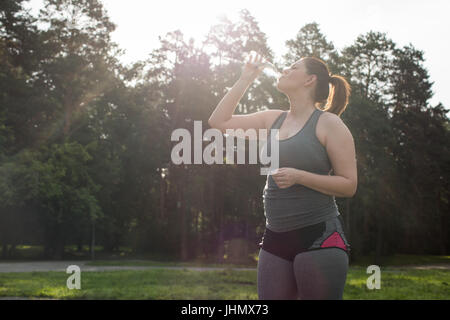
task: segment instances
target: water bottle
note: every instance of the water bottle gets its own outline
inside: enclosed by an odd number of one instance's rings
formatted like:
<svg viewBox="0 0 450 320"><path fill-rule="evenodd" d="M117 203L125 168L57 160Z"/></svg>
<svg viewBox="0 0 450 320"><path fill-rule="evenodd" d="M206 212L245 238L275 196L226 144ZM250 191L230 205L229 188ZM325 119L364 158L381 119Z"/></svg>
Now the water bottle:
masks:
<svg viewBox="0 0 450 320"><path fill-rule="evenodd" d="M271 62L267 61L262 61L264 62L260 62L256 63L259 68L262 68L262 71L267 75L271 77L274 77L278 79L282 74ZM243 62L237 59L222 57L222 59L227 61L236 63L243 64Z"/></svg>

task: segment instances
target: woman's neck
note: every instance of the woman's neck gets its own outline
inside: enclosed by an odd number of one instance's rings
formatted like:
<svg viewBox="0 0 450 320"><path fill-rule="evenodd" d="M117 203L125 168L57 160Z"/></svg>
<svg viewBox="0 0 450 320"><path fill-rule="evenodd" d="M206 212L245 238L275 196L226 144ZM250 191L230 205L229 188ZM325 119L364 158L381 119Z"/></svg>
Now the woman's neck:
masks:
<svg viewBox="0 0 450 320"><path fill-rule="evenodd" d="M309 99L308 99L303 95L304 96L293 97L289 97L290 105L290 109L289 111L290 115L293 119L297 119L299 120L307 118L316 108L313 102Z"/></svg>

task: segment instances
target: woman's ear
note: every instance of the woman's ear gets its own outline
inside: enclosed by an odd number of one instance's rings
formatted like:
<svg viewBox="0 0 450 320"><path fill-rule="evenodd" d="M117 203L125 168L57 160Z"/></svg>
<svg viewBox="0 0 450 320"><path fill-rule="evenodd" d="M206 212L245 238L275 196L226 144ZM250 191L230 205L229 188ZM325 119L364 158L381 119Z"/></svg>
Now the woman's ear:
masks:
<svg viewBox="0 0 450 320"><path fill-rule="evenodd" d="M305 86L310 86L314 84L314 83L317 79L317 75L313 74L311 75L307 75L307 79L305 83Z"/></svg>

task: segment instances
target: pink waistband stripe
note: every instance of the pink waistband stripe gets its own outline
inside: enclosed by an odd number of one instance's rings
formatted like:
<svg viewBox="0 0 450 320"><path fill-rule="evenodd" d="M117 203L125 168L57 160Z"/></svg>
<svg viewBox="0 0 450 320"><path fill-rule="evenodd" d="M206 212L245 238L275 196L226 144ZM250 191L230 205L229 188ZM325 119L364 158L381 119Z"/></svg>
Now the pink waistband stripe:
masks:
<svg viewBox="0 0 450 320"><path fill-rule="evenodd" d="M335 232L328 237L322 244L321 246L322 248L329 247L337 247L347 250L346 246L343 240L339 234L339 233L335 231Z"/></svg>

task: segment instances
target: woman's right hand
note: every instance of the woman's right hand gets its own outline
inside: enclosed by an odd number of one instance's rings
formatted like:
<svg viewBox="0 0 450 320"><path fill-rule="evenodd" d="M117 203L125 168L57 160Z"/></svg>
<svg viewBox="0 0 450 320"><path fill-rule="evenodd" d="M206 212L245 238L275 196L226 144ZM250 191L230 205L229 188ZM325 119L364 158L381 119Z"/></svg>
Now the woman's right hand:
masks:
<svg viewBox="0 0 450 320"><path fill-rule="evenodd" d="M259 75L262 72L263 68L262 66L258 66L258 63L260 63L263 61L263 57L261 55L257 54L256 54L254 58L251 54L248 60L245 64L242 69L242 72L240 78L241 79L250 83L252 83Z"/></svg>

